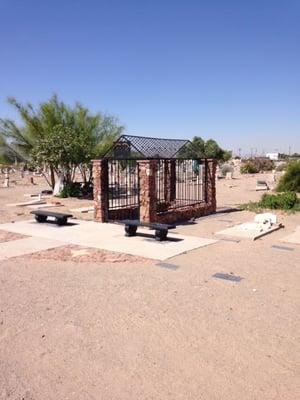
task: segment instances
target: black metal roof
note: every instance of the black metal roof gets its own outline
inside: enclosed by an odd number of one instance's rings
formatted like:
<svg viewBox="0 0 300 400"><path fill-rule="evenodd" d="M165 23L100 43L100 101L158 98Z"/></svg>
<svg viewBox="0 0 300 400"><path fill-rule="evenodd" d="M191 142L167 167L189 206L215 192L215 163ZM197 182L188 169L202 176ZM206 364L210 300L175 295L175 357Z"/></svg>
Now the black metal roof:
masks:
<svg viewBox="0 0 300 400"><path fill-rule="evenodd" d="M181 152L186 145L191 145L190 140L174 139L168 139L148 137L128 135L122 135L113 145L104 157L107 158L124 159L128 158L143 159L167 159L178 158L179 153Z"/></svg>

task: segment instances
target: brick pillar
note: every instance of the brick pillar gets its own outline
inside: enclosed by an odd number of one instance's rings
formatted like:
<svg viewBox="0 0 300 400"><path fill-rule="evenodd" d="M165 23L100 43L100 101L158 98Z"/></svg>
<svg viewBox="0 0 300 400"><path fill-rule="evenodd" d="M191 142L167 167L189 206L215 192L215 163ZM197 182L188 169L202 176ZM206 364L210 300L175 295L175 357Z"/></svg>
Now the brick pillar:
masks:
<svg viewBox="0 0 300 400"><path fill-rule="evenodd" d="M216 212L216 186L215 182L216 170L216 160L212 159L207 159L205 162L205 177L206 185L205 183L206 197L206 201L211 210L211 212Z"/></svg>
<svg viewBox="0 0 300 400"><path fill-rule="evenodd" d="M170 160L170 200L171 202L175 200L176 198L176 160Z"/></svg>
<svg viewBox="0 0 300 400"><path fill-rule="evenodd" d="M109 192L108 183L108 160L104 159L99 160L92 160L93 169L92 174L93 172L93 186L94 208L94 221L101 222L108 222L108 190Z"/></svg>
<svg viewBox="0 0 300 400"><path fill-rule="evenodd" d="M156 186L156 178L157 160L138 160L139 170L139 175L140 197L139 199L140 203L140 220L144 222L155 222L157 217L156 212L157 207Z"/></svg>

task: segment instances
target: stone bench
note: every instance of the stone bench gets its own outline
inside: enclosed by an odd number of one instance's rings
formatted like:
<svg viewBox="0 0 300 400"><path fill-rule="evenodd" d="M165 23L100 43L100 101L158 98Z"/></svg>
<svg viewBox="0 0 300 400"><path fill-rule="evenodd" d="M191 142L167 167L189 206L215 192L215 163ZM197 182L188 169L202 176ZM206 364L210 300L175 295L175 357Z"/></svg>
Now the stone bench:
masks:
<svg viewBox="0 0 300 400"><path fill-rule="evenodd" d="M167 239L168 230L171 229L175 229L176 227L175 225L158 223L144 222L137 220L123 220L118 222L125 225L125 236L131 237L136 235L137 229L139 227L146 227L155 230L155 235L154 233L155 240L159 241L163 241Z"/></svg>
<svg viewBox="0 0 300 400"><path fill-rule="evenodd" d="M48 217L50 217L54 218L56 224L61 226L67 224L67 219L73 217L73 215L71 214L61 213L44 210L35 210L30 213L34 215L37 222L41 223L46 222Z"/></svg>

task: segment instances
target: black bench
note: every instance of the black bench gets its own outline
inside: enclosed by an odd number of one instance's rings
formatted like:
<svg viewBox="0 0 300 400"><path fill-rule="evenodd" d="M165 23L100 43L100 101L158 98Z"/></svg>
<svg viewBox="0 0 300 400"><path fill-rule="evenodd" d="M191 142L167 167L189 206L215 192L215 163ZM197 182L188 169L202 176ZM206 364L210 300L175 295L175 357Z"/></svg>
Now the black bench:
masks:
<svg viewBox="0 0 300 400"><path fill-rule="evenodd" d="M174 225L158 223L151 223L144 222L137 220L123 220L118 222L125 225L125 236L130 236L128 237L134 236L136 235L137 227L141 226L142 227L147 227L151 229L155 230L155 240L159 241L163 241L167 239L168 230L170 229L174 229L177 227Z"/></svg>
<svg viewBox="0 0 300 400"><path fill-rule="evenodd" d="M34 210L36 211L31 211L31 214L34 214L35 216L36 221L40 223L45 222L46 222L48 217L52 217L55 218L55 222L59 225L61 226L67 224L67 219L73 217L73 215L64 213L53 212L45 210Z"/></svg>

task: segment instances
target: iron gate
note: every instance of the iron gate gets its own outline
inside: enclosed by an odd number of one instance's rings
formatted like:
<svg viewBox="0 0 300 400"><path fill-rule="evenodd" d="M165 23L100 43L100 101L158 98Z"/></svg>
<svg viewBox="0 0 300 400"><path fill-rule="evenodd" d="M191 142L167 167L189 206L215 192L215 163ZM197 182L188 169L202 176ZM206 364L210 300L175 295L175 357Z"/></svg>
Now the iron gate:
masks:
<svg viewBox="0 0 300 400"><path fill-rule="evenodd" d="M120 160L108 160L108 185L109 189L108 200L108 216L110 220L133 219L139 219L139 180L138 165L135 160L124 159Z"/></svg>

